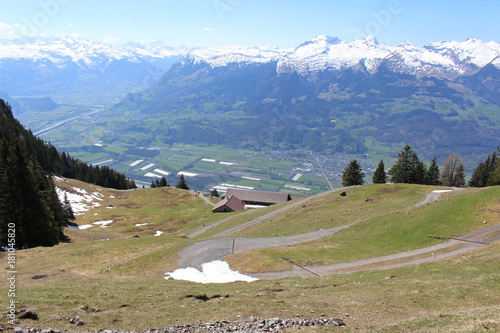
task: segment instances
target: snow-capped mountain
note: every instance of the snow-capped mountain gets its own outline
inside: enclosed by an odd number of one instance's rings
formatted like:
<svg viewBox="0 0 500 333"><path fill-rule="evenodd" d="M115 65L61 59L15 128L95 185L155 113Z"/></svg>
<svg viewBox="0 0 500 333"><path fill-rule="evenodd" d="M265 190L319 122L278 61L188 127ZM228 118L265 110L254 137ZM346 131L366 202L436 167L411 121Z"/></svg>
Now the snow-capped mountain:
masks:
<svg viewBox="0 0 500 333"><path fill-rule="evenodd" d="M472 38L464 42L448 42L430 43L422 47L417 47L408 42L402 42L394 46L387 45L370 36L360 40L349 43L334 37L324 36L318 36L293 49L281 49L274 47L239 47L201 48L188 52L196 62L205 62L214 67L226 66L230 63L244 63L242 64L277 62L277 73L295 72L304 75L327 70L340 70L358 65L364 66L368 72L374 73L381 64L390 62L393 69L403 72L407 72L420 76L433 76L453 78L459 75L469 74L491 63L500 68L500 43L492 42L485 42Z"/></svg>
<svg viewBox="0 0 500 333"><path fill-rule="evenodd" d="M64 36L53 38L26 38L14 40L0 40L0 59L6 58L40 60L43 59L58 63L70 60L76 63L91 65L105 58L111 60L116 60L127 59L139 61L143 58L165 58L182 55L186 54L189 50L181 46L174 47L168 46L161 42L156 41L152 42L128 42L121 44L111 44L87 40L80 37L71 37Z"/></svg>
<svg viewBox="0 0 500 333"><path fill-rule="evenodd" d="M275 63L278 74L295 72L303 76L315 75L322 71L339 71L354 67L374 73L383 65L396 72L407 73L421 77L427 76L452 79L462 75L473 74L490 63L500 69L500 44L495 42L484 42L477 39L470 39L464 42L444 42L430 43L422 47L416 47L405 41L393 46L384 44L372 36L349 43L334 37L318 36L292 49L284 49L272 46L256 47L231 46L190 48L182 46L170 46L158 41L127 42L122 44L109 44L72 36L51 38L26 38L14 40L0 40L0 90L15 95L59 94L63 92L79 93L93 87L93 93L107 92L119 96L131 91L141 90L156 81L174 64L184 59L184 63L206 63L213 68L236 64L240 66Z"/></svg>
<svg viewBox="0 0 500 333"><path fill-rule="evenodd" d="M159 42L129 42L122 44L110 44L92 41L77 37L58 37L56 38L25 38L14 40L0 40L0 90L15 96L52 95L85 95L92 98L109 97L120 97L132 91L141 90L151 85L175 63L180 61L189 50L183 46L171 47Z"/></svg>
<svg viewBox="0 0 500 333"><path fill-rule="evenodd" d="M114 114L121 114L121 109L131 112L142 125L152 119L163 122L162 126L149 128L141 145L146 146L157 142L230 144L243 147L285 149L309 149L326 152L361 153L369 151L373 145L380 145L375 151L404 142L416 147L429 158L457 152L473 160L478 152L484 153L495 148L500 139L499 127L500 89L499 43L471 39L464 42L432 43L420 48L405 41L391 47L371 36L351 43L333 37L318 36L292 49L247 47L196 48L190 51L182 61L171 68L154 87L138 94L132 94L116 105ZM112 129L113 118L109 117L109 124Z"/></svg>

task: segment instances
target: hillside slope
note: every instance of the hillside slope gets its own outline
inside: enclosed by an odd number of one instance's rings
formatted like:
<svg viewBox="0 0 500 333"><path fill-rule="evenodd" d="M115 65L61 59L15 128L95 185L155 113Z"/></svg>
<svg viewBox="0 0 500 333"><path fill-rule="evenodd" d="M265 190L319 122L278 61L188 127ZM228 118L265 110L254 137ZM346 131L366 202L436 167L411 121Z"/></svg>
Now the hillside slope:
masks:
<svg viewBox="0 0 500 333"><path fill-rule="evenodd" d="M290 318L296 315L342 317L346 322L348 331L388 331L437 332L458 330L473 331L489 327L493 330L500 327L497 273L500 248L497 242L461 256L429 263L379 271L375 271L301 279L206 285L163 279L165 273L177 267L178 251L217 232L190 238L182 237L222 218L229 219L215 228L224 230L268 212L268 210L218 216L210 213L210 205L193 194L173 189L138 189L134 191L113 191L66 180L59 184L69 190L101 193L102 205L77 216L77 224L87 224L93 219L109 219L113 214L117 221L102 229L96 225L89 229L72 231L86 233L106 231L122 239L90 238L54 247L19 251L19 283L23 288L18 297L21 305L40 314L40 322L22 322L28 326L76 329L66 321L56 321L51 316L72 317L76 312L86 323L84 330L109 328L135 330L201 321L210 321L253 316ZM316 265L367 258L445 242L429 236L456 237L500 224L499 206L500 188L470 189L443 194L438 201L416 207L412 206L425 198L425 194L440 188L411 185L372 185L352 188L344 198L333 192L260 222L240 233L246 237L298 234L347 223L351 226L332 236L290 247L241 253L231 259L233 266L256 271L287 269L289 264L281 262L276 258L283 257L304 265ZM154 228L138 237L132 237L143 227L135 227L135 221L154 223ZM175 212L194 213L183 224L171 215ZM157 238L151 234L154 229L167 231ZM198 294L207 296L209 304L195 299ZM117 208L106 208L109 202ZM318 327L317 332L329 331ZM88 311L96 306L98 312ZM80 282L75 290L75 279Z"/></svg>

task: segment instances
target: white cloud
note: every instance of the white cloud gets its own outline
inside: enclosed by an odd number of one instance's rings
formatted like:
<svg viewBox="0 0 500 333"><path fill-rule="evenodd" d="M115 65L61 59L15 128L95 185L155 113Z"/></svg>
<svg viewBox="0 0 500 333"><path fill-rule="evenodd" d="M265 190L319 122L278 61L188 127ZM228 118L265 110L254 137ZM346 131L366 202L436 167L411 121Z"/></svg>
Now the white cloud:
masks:
<svg viewBox="0 0 500 333"><path fill-rule="evenodd" d="M5 38L12 37L15 35L14 26L8 25L10 24L0 22L0 37Z"/></svg>

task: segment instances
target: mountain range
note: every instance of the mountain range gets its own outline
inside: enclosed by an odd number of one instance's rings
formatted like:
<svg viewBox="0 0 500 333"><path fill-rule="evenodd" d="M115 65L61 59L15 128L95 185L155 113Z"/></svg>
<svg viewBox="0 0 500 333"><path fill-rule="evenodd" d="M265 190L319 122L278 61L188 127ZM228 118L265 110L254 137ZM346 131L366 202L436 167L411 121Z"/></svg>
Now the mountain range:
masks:
<svg viewBox="0 0 500 333"><path fill-rule="evenodd" d="M371 37L351 43L327 36L319 36L291 50L279 50L275 48L231 48L194 50L165 74L156 86L138 94L131 94L114 110L126 110L135 121L134 128L144 128L143 145L181 142L222 144L255 149L264 148L288 150L305 149L328 153L384 155L405 143L410 144L428 159L436 156L441 159L456 151L470 161L493 150L499 141L500 111L500 44L472 39L462 42L431 43L420 49L405 42L392 46L388 46ZM161 131L139 125L147 119L157 119L161 124ZM125 131L133 130L125 124L121 124Z"/></svg>
<svg viewBox="0 0 500 333"><path fill-rule="evenodd" d="M370 36L351 43L330 36L318 36L294 48L284 49L271 46L259 47L170 47L158 42L129 43L113 45L88 41L80 38L30 39L0 42L0 90L16 96L83 94L100 98L103 94L119 96L132 91L112 109L101 114L98 124L107 129L102 139L114 142L133 137L136 144L147 147L179 142L192 143L210 143L255 149L306 149L327 153L340 152L354 154L385 155L405 143L411 144L426 158L437 157L441 159L456 151L470 161L476 161L495 148L500 140L500 44L471 38L464 42L435 42L418 48L405 41L391 47Z"/></svg>

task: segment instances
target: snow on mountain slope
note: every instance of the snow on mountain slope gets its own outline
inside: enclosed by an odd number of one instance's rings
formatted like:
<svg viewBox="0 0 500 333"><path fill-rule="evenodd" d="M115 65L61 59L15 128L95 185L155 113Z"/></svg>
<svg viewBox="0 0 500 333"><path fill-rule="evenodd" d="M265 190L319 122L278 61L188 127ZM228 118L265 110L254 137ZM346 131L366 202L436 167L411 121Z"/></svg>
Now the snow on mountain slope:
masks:
<svg viewBox="0 0 500 333"><path fill-rule="evenodd" d="M424 48L435 53L441 54L453 60L457 63L470 63L480 68L485 66L495 60L500 56L500 43L492 42L487 43L475 38L471 38L464 42L458 42L452 41L432 43L427 44Z"/></svg>
<svg viewBox="0 0 500 333"><path fill-rule="evenodd" d="M190 55L194 58L196 62L207 62L213 67L217 67L226 66L231 63L267 63L278 59L288 51L271 46L258 47L224 46L226 47L197 48L191 51Z"/></svg>
<svg viewBox="0 0 500 333"><path fill-rule="evenodd" d="M372 36L350 43L326 36L319 36L297 47L292 53L283 55L279 63L278 72L296 71L302 74L330 69L337 70L354 66L360 63L364 65L369 72L375 72L380 64L384 61L393 61L393 68L414 74L444 76L464 74L476 68L480 68L493 61L495 65L500 64L500 44L494 42L486 43L476 39L471 39L465 42L448 42L429 44L423 48L416 47L407 42L402 42L393 47L380 42Z"/></svg>
<svg viewBox="0 0 500 333"><path fill-rule="evenodd" d="M390 62L393 69L419 75L444 76L453 76L467 74L490 63L500 67L500 43L483 41L471 38L464 42L444 42L430 43L421 48L414 46L407 42L402 42L394 46L387 45L370 36L360 40L349 43L334 37L318 36L293 49L282 49L272 46L256 47L229 46L188 48L181 46L169 46L157 41L129 42L122 44L109 44L91 41L78 37L36 38L28 38L16 40L0 40L0 58L29 59L47 59L57 64L70 60L82 65L89 65L107 60L127 59L133 61L146 58L157 59L188 55L188 59L197 63L204 62L214 67L222 67L232 63L247 64L277 62L277 72L297 72L303 75L325 70L339 70L361 64L370 72L376 72L381 63Z"/></svg>
<svg viewBox="0 0 500 333"><path fill-rule="evenodd" d="M133 43L129 42L121 45L115 45L91 41L78 37L58 37L56 38L27 38L15 40L0 40L0 58L29 59L34 60L47 59L57 64L65 61L70 60L76 63L83 63L89 65L105 58L113 60L127 59L136 60L143 57L158 58L164 58L174 56L183 55L187 53L189 49L182 47L169 47L159 42L147 42Z"/></svg>

